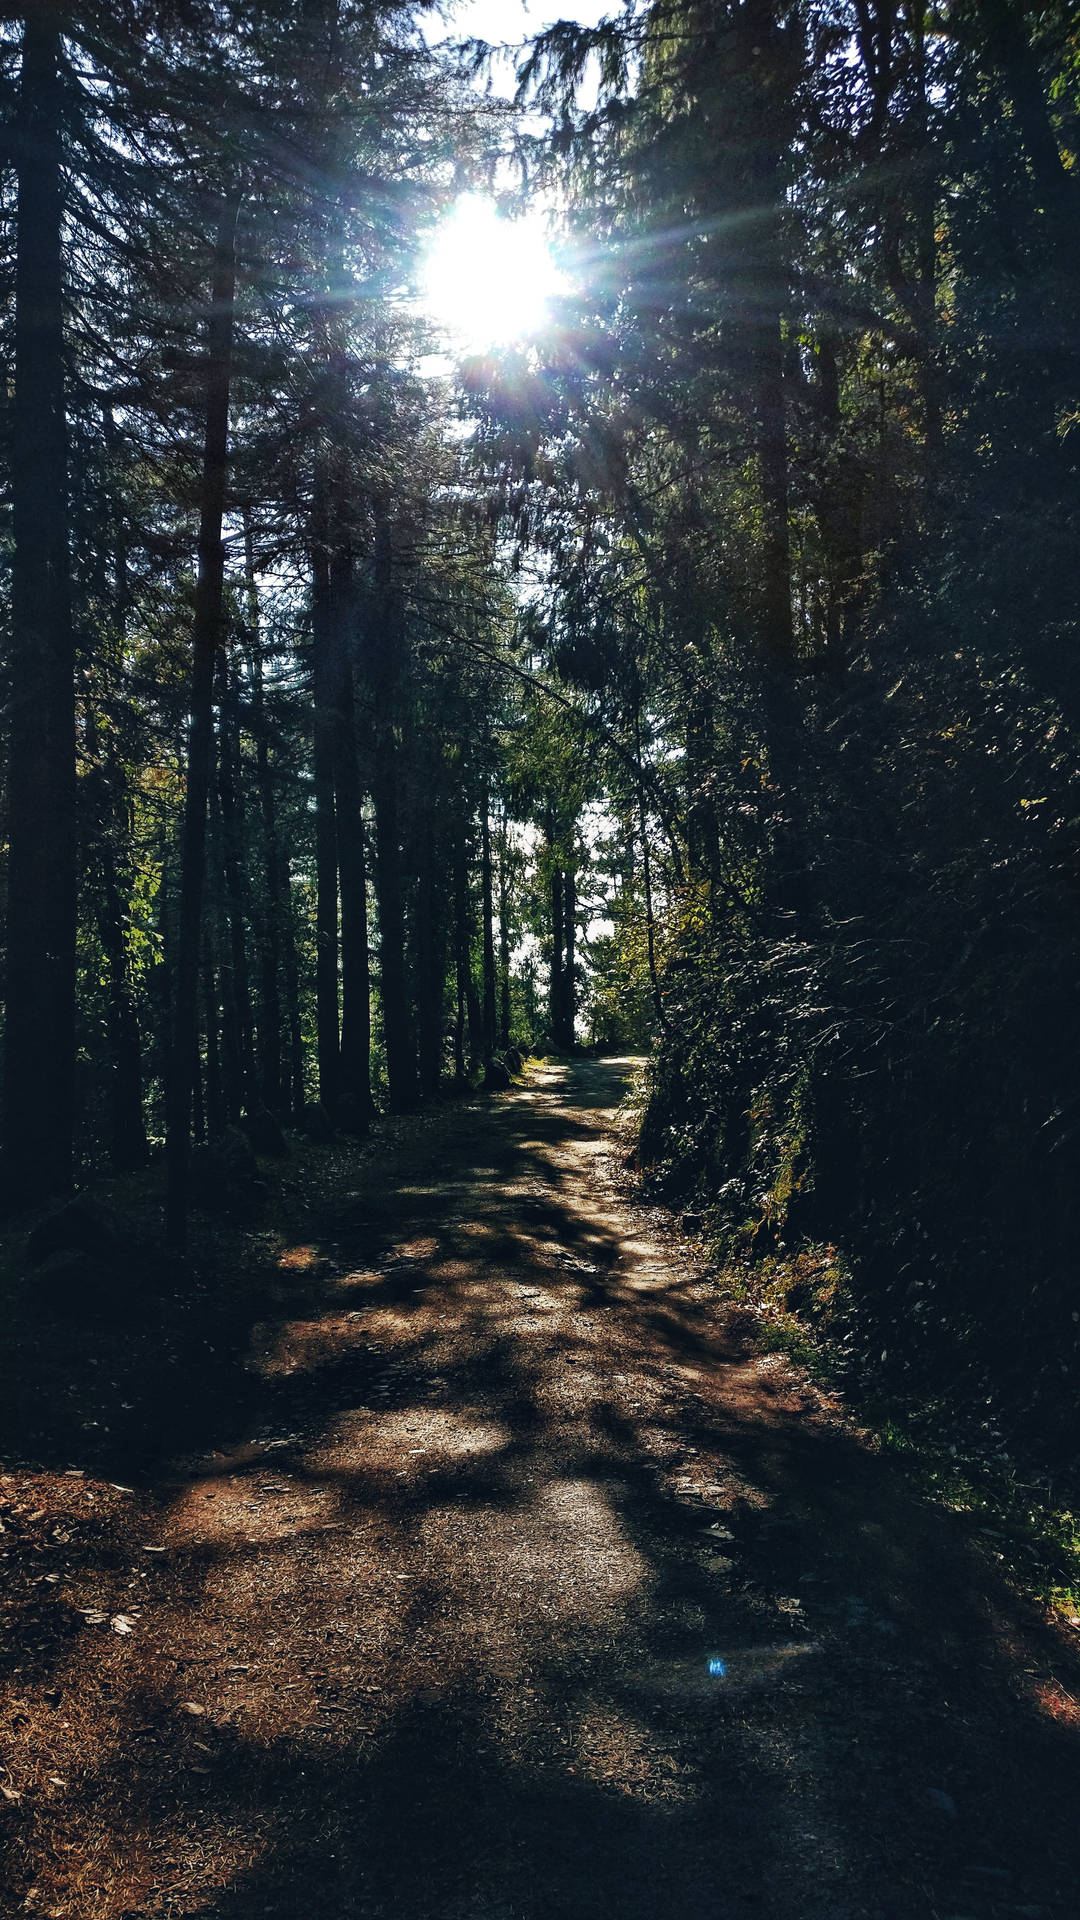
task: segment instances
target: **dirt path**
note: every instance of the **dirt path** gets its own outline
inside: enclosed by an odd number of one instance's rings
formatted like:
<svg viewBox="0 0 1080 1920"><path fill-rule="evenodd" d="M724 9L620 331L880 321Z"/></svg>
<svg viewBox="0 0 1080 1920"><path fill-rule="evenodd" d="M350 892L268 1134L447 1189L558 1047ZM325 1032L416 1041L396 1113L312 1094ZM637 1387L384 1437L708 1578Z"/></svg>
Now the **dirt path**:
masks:
<svg viewBox="0 0 1080 1920"><path fill-rule="evenodd" d="M709 1282L619 1194L611 1126L627 1063L601 1063L535 1073L528 1089L447 1117L394 1154L367 1161L362 1191L341 1197L318 1242L285 1253L286 1315L257 1328L251 1352L260 1401L251 1444L183 1464L147 1495L72 1477L67 1537L88 1543L47 1596L74 1624L61 1645L27 1642L8 1691L9 1912L104 1920L191 1913L215 1920L647 1920L972 1920L1078 1913L1076 1679L1068 1647L1014 1604L950 1518L921 1508L829 1402L775 1356L754 1358L719 1314Z"/></svg>

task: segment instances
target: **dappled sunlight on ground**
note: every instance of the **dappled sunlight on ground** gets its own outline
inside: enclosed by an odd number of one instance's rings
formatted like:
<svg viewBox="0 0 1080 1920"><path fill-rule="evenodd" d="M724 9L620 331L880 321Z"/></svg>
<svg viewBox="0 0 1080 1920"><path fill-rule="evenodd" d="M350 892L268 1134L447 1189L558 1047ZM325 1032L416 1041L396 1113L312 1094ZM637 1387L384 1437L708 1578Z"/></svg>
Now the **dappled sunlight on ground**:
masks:
<svg viewBox="0 0 1080 1920"><path fill-rule="evenodd" d="M615 1179L609 1119L627 1070L616 1063L545 1069L529 1090L455 1113L434 1143L421 1129L277 1259L302 1290L254 1326L244 1365L257 1393L248 1436L178 1457L160 1483L139 1494L95 1486L71 1496L72 1514L96 1517L48 1595L69 1636L12 1676L29 1698L6 1765L23 1827L10 1856L16 1907L83 1920L198 1914L212 1920L674 1920L906 1920L1060 1912L1073 1836L1061 1706L1070 1688L1000 1591L993 1600L956 1530L909 1499L827 1399L783 1360L746 1353L718 1313L709 1277L674 1251L661 1223L631 1210Z"/></svg>

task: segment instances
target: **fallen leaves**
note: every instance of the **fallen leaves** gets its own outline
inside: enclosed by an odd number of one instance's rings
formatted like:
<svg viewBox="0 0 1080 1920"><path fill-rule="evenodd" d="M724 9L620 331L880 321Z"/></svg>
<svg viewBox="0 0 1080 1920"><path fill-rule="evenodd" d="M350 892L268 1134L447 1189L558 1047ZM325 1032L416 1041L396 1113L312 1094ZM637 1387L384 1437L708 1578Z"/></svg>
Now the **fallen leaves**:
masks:
<svg viewBox="0 0 1080 1920"><path fill-rule="evenodd" d="M111 1614L101 1607L77 1609L87 1626L103 1626L108 1624L118 1636L127 1636L133 1634L139 1622L135 1616L119 1612Z"/></svg>

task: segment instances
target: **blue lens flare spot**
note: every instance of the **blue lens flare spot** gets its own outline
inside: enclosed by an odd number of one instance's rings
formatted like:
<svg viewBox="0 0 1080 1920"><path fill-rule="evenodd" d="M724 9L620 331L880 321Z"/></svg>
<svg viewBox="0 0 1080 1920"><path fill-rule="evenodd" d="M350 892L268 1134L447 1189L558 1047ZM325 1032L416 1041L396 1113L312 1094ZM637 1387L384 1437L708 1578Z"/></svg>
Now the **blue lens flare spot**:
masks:
<svg viewBox="0 0 1080 1920"><path fill-rule="evenodd" d="M708 1672L711 1677L726 1677L726 1665L723 1659L717 1657L713 1657L708 1659Z"/></svg>

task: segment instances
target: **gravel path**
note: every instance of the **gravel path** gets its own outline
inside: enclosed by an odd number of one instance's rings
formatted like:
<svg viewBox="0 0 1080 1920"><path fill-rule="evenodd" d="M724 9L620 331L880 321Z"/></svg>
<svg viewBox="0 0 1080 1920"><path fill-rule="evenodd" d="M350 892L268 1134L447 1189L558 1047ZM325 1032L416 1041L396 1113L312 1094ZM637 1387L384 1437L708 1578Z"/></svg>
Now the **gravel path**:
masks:
<svg viewBox="0 0 1080 1920"><path fill-rule="evenodd" d="M1069 1648L1015 1604L951 1518L918 1505L832 1402L778 1357L752 1354L667 1222L634 1209L622 1191L612 1121L630 1063L608 1062L538 1070L525 1090L460 1110L365 1168L363 1189L340 1196L318 1239L283 1258L292 1304L256 1331L250 1364L260 1379L261 1421L248 1444L189 1464L127 1518L121 1490L111 1517L120 1565L154 1557L131 1635L105 1632L95 1697L97 1766L62 1810L73 1863L53 1911L92 1920L191 1912L215 1920L711 1920L998 1920L999 1916L1078 1915L1075 1678Z"/></svg>

